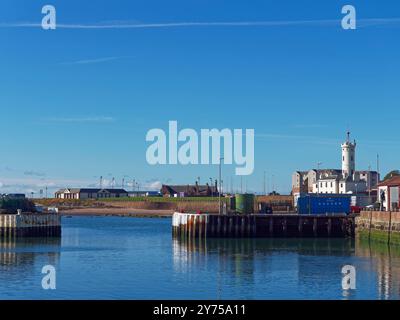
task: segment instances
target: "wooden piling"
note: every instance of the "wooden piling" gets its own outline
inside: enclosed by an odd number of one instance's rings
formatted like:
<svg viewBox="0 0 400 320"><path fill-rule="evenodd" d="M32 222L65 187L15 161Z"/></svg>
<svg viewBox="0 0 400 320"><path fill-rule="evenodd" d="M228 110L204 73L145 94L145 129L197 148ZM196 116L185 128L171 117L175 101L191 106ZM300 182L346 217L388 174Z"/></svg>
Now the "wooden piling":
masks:
<svg viewBox="0 0 400 320"><path fill-rule="evenodd" d="M314 237L317 237L318 235L318 222L317 218L314 218L313 221L313 233Z"/></svg>
<svg viewBox="0 0 400 320"><path fill-rule="evenodd" d="M387 243L390 244L391 240L392 224L392 212L390 209L389 214L389 219L388 234L388 238Z"/></svg>
<svg viewBox="0 0 400 320"><path fill-rule="evenodd" d="M331 236L332 228L332 219L330 218L328 219L327 228L328 235L329 237Z"/></svg>
<svg viewBox="0 0 400 320"><path fill-rule="evenodd" d="M274 234L274 218L271 216L269 220L269 234L272 238Z"/></svg>
<svg viewBox="0 0 400 320"><path fill-rule="evenodd" d="M303 221L301 217L299 217L298 222L298 228L299 236L301 237L303 234Z"/></svg>
<svg viewBox="0 0 400 320"><path fill-rule="evenodd" d="M234 236L237 237L239 237L239 231L240 221L239 223L240 218L241 217L237 216L235 217L234 218L235 232Z"/></svg>
<svg viewBox="0 0 400 320"><path fill-rule="evenodd" d="M234 234L233 229L234 231L233 224L233 217L229 217L229 224L228 233L229 237L233 237Z"/></svg>
<svg viewBox="0 0 400 320"><path fill-rule="evenodd" d="M194 214L176 213L172 220L174 237L187 238L192 242L206 238L237 237L247 238L264 237L349 237L354 237L354 217L338 216L329 216L331 217L312 215L263 215L259 214L247 215L234 215ZM0 230L2 234L8 234L8 227ZM52 234L47 228L47 234ZM37 232L37 228L32 232Z"/></svg>
<svg viewBox="0 0 400 320"><path fill-rule="evenodd" d="M284 218L283 221L282 227L283 231L283 234L286 238L287 234L287 218Z"/></svg>

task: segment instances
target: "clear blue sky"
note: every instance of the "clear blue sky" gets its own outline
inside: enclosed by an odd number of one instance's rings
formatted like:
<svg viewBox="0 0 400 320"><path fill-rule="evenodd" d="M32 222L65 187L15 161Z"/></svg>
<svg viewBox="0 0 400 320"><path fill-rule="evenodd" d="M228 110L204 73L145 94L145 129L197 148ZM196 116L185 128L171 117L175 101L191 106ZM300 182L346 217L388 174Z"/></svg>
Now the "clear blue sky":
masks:
<svg viewBox="0 0 400 320"><path fill-rule="evenodd" d="M161 182L190 184L200 175L202 183L218 175L218 168L214 166L149 166L145 160L147 130L158 127L167 129L168 120L177 120L181 128L254 128L256 132L255 174L245 179L249 191L262 191L263 171L267 172L270 189L273 174L278 191L290 191L292 171L314 168L317 162L323 162L323 167L340 167L340 144L348 127L358 142L357 169L376 168L376 154L380 153L382 173L399 168L400 150L399 123L400 24L400 3L396 1L341 1L283 0L229 1L209 0L181 1L63 0L41 1L2 0L0 6L0 107L1 113L0 192L36 192L46 184L52 189L65 186L86 186L95 184L101 174L108 180L114 175L118 182L125 176L135 179L148 188L156 186ZM146 28L117 28L122 25L200 22L259 22L290 21L294 24L234 26L213 25ZM41 7L51 3L57 8L57 23L68 27L46 32L39 27L20 27L24 23L38 24L42 20ZM359 25L356 31L345 31L340 27L341 9L346 3L356 6ZM83 29L75 25L107 25L115 28ZM234 167L226 166L224 170L225 182L234 175ZM373 24L375 18L385 19L380 24ZM236 187L241 179L235 178Z"/></svg>

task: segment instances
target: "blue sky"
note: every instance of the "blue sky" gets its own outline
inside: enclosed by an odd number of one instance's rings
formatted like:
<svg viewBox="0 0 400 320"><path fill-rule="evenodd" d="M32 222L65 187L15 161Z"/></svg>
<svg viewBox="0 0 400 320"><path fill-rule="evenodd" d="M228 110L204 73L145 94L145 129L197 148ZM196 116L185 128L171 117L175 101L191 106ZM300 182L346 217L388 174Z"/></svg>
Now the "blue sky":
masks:
<svg viewBox="0 0 400 320"><path fill-rule="evenodd" d="M162 183L193 183L198 176L203 183L218 174L217 166L149 166L146 161L146 132L154 127L167 129L169 120L177 120L180 128L255 128L255 173L243 180L249 191L262 191L263 171L266 171L270 190L273 174L275 187L281 192L290 191L292 171L316 167L317 162L322 162L324 167L340 167L340 144L348 127L358 142L357 169L376 168L376 154L380 153L382 173L399 168L400 140L398 131L399 105L400 4L396 1L308 1L304 0L256 1L160 1L130 1L126 0L76 1L3 0L0 5L0 98L2 147L0 153L0 192L37 192L46 185L51 189L67 186L87 186L96 184L101 174L108 181L114 176L119 184L124 175L128 181L134 178L144 187L153 188ZM62 26L53 32L33 26L42 20L41 7L50 3L57 8L57 23ZM357 8L358 29L345 31L340 27L341 9L344 4L353 4ZM234 166L224 166L224 181L233 180L237 189L240 179L234 176ZM109 28L81 28L87 26L114 26ZM139 24L144 28L120 28ZM171 27L171 23L189 23ZM204 23L194 27L191 23ZM283 21L292 23L273 24Z"/></svg>

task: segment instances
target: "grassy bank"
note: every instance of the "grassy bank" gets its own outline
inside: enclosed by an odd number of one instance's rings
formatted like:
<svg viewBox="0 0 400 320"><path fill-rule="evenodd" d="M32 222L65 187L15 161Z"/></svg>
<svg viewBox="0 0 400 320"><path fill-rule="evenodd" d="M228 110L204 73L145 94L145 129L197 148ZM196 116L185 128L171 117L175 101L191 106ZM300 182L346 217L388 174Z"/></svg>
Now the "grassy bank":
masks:
<svg viewBox="0 0 400 320"><path fill-rule="evenodd" d="M115 198L93 199L76 200L72 199L36 199L35 202L46 206L55 206L64 211L79 209L120 209L155 210L166 210L172 212L177 211L182 212L195 212L199 211L204 212L215 213L219 212L218 197L198 197L176 198L152 197L128 197L126 198ZM291 203L287 201L288 196L275 196L267 197L256 197L256 202L263 202L271 205L276 212L280 211L285 212L292 208ZM227 204L228 210L230 207L230 198L221 198L222 202ZM258 209L257 204L254 209Z"/></svg>
<svg viewBox="0 0 400 320"><path fill-rule="evenodd" d="M176 198L152 197L128 197L124 198L114 198L92 199L77 200L75 199L34 199L35 203L39 203L43 205L52 206L60 205L73 206L93 207L94 206L104 207L108 204L111 205L117 203L136 203L140 202L159 203L170 203L193 202L213 202L218 203L219 200L218 197L198 197ZM227 202L230 200L227 198L221 198L221 201Z"/></svg>
<svg viewBox="0 0 400 320"><path fill-rule="evenodd" d="M106 203L109 202L161 202L168 203L189 202L218 202L220 198L216 197L189 197L181 198L147 197L128 197L126 198L109 198L101 199L101 201ZM221 198L222 201L227 201L230 199L225 198Z"/></svg>
<svg viewBox="0 0 400 320"><path fill-rule="evenodd" d="M42 199L34 201L46 206L56 206L62 211L66 211L80 209L90 209L99 210L111 209L115 211L122 210L151 210L155 211L164 210L171 212L177 211L194 212L200 211L213 213L218 212L218 198L163 198L159 197L155 198L141 197L136 198L112 198L97 200L87 199L83 200L63 199ZM221 200L228 203L229 199L223 199Z"/></svg>

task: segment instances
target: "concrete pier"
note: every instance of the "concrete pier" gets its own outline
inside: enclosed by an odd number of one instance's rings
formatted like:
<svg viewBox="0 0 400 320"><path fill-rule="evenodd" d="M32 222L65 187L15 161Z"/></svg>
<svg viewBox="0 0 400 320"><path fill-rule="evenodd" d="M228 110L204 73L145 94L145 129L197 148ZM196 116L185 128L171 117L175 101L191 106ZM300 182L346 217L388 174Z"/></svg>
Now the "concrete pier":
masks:
<svg viewBox="0 0 400 320"><path fill-rule="evenodd" d="M15 214L0 214L0 238L30 237L61 237L61 216L57 214L24 214L19 215Z"/></svg>
<svg viewBox="0 0 400 320"><path fill-rule="evenodd" d="M302 237L333 237L355 237L355 217L342 215L333 216L313 215L267 215L263 214L241 215L189 214L191 213L175 213L172 220L173 234L175 237L210 238L264 238L285 237L289 238Z"/></svg>

